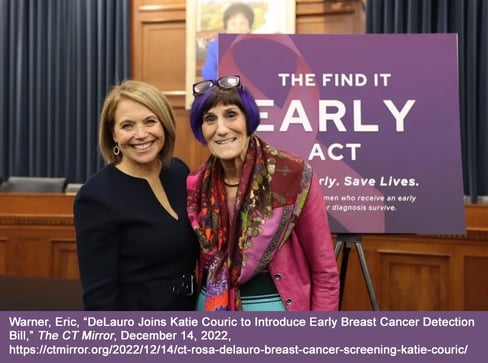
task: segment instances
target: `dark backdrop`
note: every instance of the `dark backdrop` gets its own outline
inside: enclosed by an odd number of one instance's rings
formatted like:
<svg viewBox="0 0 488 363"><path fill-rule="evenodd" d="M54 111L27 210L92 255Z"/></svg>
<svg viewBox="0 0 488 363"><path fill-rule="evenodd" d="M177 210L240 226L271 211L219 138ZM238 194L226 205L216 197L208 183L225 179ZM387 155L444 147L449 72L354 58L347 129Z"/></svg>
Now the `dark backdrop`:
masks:
<svg viewBox="0 0 488 363"><path fill-rule="evenodd" d="M464 187L465 195L469 195L471 203L476 203L479 196L488 196L488 31L488 1L484 0L368 0L366 8L366 32L371 33L458 33L458 47L460 95L460 123L463 167Z"/></svg>
<svg viewBox="0 0 488 363"><path fill-rule="evenodd" d="M44 176L67 177L69 182L82 182L104 164L97 150L97 133L98 117L105 94L113 84L129 77L130 66L129 27L129 0L0 0L0 176Z"/></svg>

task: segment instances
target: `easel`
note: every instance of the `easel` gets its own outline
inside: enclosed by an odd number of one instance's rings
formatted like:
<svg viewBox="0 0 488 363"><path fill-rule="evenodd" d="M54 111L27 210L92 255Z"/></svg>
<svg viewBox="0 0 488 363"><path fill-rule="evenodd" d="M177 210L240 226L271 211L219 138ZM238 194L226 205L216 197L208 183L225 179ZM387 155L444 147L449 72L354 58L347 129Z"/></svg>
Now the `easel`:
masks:
<svg viewBox="0 0 488 363"><path fill-rule="evenodd" d="M364 251L362 245L361 235L357 234L337 234L337 242L335 248L335 256L337 260L342 248L342 256L340 272L340 285L339 306L339 310L341 310L344 289L349 255L351 249L353 245L357 248L356 249L368 292L372 309L379 312L379 308L369 272L366 262Z"/></svg>

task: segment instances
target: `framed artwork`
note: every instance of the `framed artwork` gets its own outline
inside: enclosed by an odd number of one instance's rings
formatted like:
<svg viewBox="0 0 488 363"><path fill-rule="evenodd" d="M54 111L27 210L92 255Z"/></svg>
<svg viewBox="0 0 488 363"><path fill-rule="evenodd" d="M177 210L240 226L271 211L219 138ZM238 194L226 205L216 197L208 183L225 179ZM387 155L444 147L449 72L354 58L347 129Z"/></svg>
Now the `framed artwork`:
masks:
<svg viewBox="0 0 488 363"><path fill-rule="evenodd" d="M295 0L208 0L186 0L186 45L186 109L190 108L193 97L192 92L192 86L194 82L203 79L202 72L211 43L215 42L219 33L231 32L235 33L244 32L267 34L279 33L284 34L290 34L295 32ZM247 19L251 16L252 22L248 31L235 31L229 30L229 14L239 12L239 10L231 11L236 8L240 9L244 8ZM251 8L250 12L245 9L246 7ZM224 24L224 14L227 20Z"/></svg>

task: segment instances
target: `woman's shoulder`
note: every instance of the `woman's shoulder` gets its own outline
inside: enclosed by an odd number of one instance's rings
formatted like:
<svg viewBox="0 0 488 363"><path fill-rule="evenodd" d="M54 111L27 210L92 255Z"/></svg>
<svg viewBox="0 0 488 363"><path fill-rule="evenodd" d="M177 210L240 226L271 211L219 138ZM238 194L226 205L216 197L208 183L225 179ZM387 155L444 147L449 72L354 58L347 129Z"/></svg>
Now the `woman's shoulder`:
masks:
<svg viewBox="0 0 488 363"><path fill-rule="evenodd" d="M181 159L177 157L172 157L170 162L172 166L177 168L181 168L185 170L189 170L188 165Z"/></svg>
<svg viewBox="0 0 488 363"><path fill-rule="evenodd" d="M189 171L190 171L188 165L181 159L177 157L172 157L169 162L166 168L164 168L174 173L181 174L188 175Z"/></svg>
<svg viewBox="0 0 488 363"><path fill-rule="evenodd" d="M187 188L191 190L195 188L198 184L202 173L204 173L209 163L205 162L194 169L190 171L190 172L187 178Z"/></svg>
<svg viewBox="0 0 488 363"><path fill-rule="evenodd" d="M105 185L112 183L114 178L115 166L112 164L108 164L89 177L80 189L80 191L85 190L96 190Z"/></svg>
<svg viewBox="0 0 488 363"><path fill-rule="evenodd" d="M98 219L102 215L110 215L109 211L113 210L113 206L115 198L113 196L113 189L118 184L114 175L115 168L111 163L98 171L87 179L85 183L81 187L77 193L74 202L74 210L77 223L80 223L80 219L84 216L97 216Z"/></svg>
<svg viewBox="0 0 488 363"><path fill-rule="evenodd" d="M75 200L86 199L102 200L112 195L115 189L119 188L123 182L120 178L114 165L112 164L108 164L87 179L87 180L81 187L78 192Z"/></svg>

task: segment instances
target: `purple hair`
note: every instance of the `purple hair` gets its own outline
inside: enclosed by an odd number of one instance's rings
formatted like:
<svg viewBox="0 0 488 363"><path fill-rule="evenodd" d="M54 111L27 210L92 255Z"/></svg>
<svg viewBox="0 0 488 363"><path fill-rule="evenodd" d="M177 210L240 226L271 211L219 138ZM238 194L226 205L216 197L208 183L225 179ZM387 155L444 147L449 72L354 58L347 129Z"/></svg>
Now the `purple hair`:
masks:
<svg viewBox="0 0 488 363"><path fill-rule="evenodd" d="M195 96L191 107L190 116L191 128L196 139L206 146L206 142L202 134L201 128L204 114L210 109L220 103L224 105L236 105L244 114L246 118L248 136L252 135L260 123L260 116L258 107L252 94L242 85L238 87L230 89L223 89L217 86L214 86L204 93Z"/></svg>

